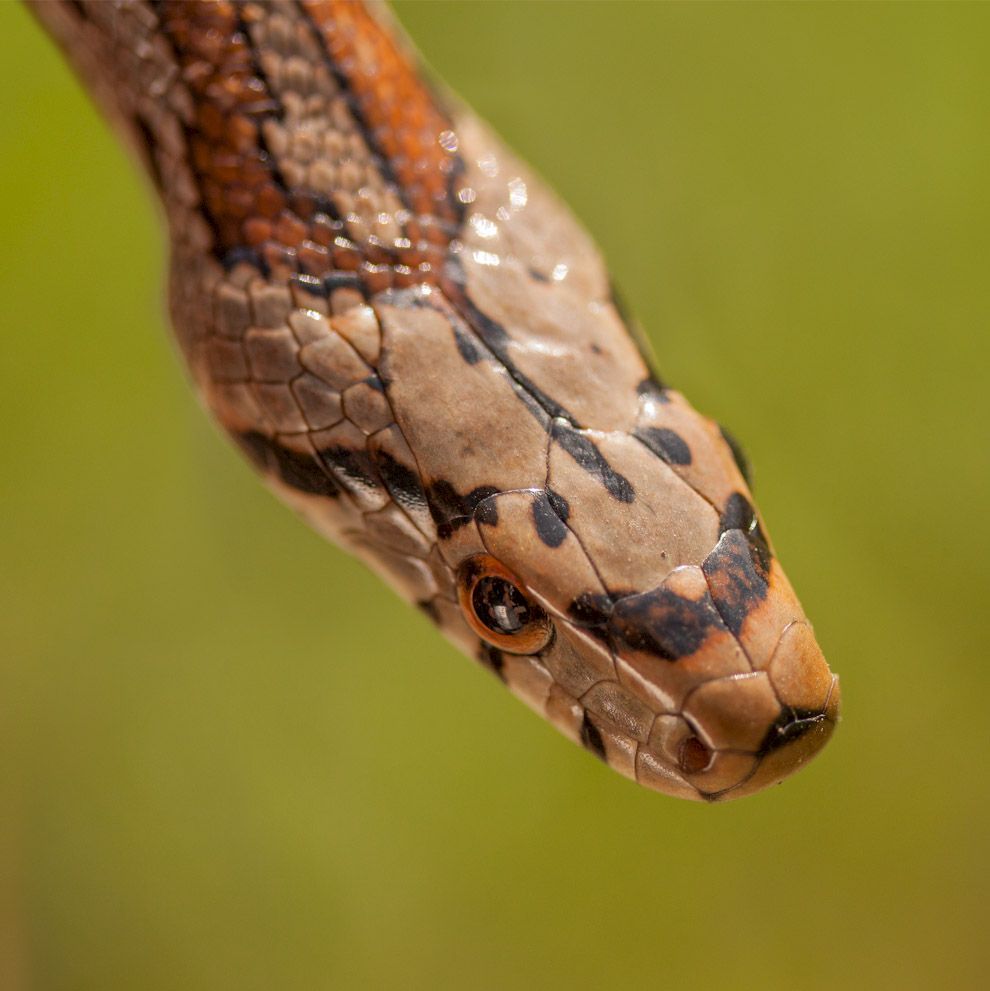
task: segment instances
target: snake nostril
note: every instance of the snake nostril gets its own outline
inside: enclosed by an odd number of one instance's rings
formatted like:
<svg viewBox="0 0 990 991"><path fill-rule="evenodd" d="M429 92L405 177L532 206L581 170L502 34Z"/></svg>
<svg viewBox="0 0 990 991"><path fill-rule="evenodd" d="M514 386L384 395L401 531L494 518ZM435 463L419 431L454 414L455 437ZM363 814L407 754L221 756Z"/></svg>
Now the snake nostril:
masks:
<svg viewBox="0 0 990 991"><path fill-rule="evenodd" d="M695 774L706 770L711 764L713 757L713 751L695 735L690 735L681 743L678 754L678 764L682 772L686 774Z"/></svg>
<svg viewBox="0 0 990 991"><path fill-rule="evenodd" d="M814 730L821 730L827 718L823 711L813 711L787 707L769 728L763 741L757 752L759 756L763 756L797 740Z"/></svg>

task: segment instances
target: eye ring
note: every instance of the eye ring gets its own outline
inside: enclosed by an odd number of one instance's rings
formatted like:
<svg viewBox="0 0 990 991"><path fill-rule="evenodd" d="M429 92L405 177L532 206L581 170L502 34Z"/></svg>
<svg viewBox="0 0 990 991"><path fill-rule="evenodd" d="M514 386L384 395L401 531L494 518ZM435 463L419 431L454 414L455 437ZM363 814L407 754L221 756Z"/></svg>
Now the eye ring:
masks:
<svg viewBox="0 0 990 991"><path fill-rule="evenodd" d="M553 624L545 610L528 596L516 576L491 555L478 555L465 561L460 567L458 574L458 600L465 617L474 632L488 643L503 651L516 654L535 654L546 646L553 634Z"/></svg>

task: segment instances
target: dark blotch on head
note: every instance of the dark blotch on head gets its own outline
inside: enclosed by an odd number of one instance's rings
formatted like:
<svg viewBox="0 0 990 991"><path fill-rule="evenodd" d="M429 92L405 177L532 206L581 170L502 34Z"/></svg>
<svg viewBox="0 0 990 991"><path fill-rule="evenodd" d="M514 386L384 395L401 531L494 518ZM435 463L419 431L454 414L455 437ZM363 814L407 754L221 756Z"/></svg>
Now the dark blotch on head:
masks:
<svg viewBox="0 0 990 991"><path fill-rule="evenodd" d="M364 489L380 487L381 482L372 459L366 449L357 450L338 445L333 445L317 451L319 459L331 470L338 474L345 484L350 483Z"/></svg>
<svg viewBox="0 0 990 991"><path fill-rule="evenodd" d="M433 623L440 625L440 614L433 600L418 600L416 605Z"/></svg>
<svg viewBox="0 0 990 991"><path fill-rule="evenodd" d="M682 437L673 430L666 428L647 427L636 430L635 435L644 445L662 460L671 465L690 465L692 460L691 450Z"/></svg>
<svg viewBox="0 0 990 991"><path fill-rule="evenodd" d="M663 660L674 661L695 653L711 632L724 629L711 598L707 593L698 601L679 595L667 588L661 586L648 592L623 598L616 603L609 626L610 631L617 644L636 650L649 653Z"/></svg>
<svg viewBox="0 0 990 991"><path fill-rule="evenodd" d="M588 628L593 631L598 630L603 632L608 623L614 608L614 600L606 594L591 592L583 592L574 598L567 610L569 617L575 625Z"/></svg>
<svg viewBox="0 0 990 991"><path fill-rule="evenodd" d="M547 547L554 548L559 547L567 537L569 530L556 512L546 492L540 492L534 495L532 506L532 513L536 531L540 539Z"/></svg>
<svg viewBox="0 0 990 991"><path fill-rule="evenodd" d="M491 496L480 501L474 509L474 518L477 523L490 526L497 526L498 522L498 508L496 500Z"/></svg>
<svg viewBox="0 0 990 991"><path fill-rule="evenodd" d="M304 493L332 498L339 496L340 489L337 483L311 454L298 452L284 447L275 440L255 431L250 431L233 435L234 439L252 462L260 470L273 472L286 484Z"/></svg>
<svg viewBox="0 0 990 991"><path fill-rule="evenodd" d="M787 707L770 727L758 751L758 756L763 756L802 737L807 733L821 726L826 721L823 713L800 709L795 709Z"/></svg>
<svg viewBox="0 0 990 991"><path fill-rule="evenodd" d="M497 494L499 490L492 486L480 486L462 496L447 480L440 480L430 485L426 492L427 503L441 536L448 536L455 530L469 522L481 502ZM497 507L493 499L484 509L480 521L492 526L497 524Z"/></svg>
<svg viewBox="0 0 990 991"><path fill-rule="evenodd" d="M635 498L635 492L630 482L621 474L614 470L591 439L586 435L576 430L566 422L558 419L552 424L552 438L570 455L581 468L593 476L602 484L612 497L621 502L632 503Z"/></svg>
<svg viewBox="0 0 990 991"><path fill-rule="evenodd" d="M416 471L398 461L389 453L379 449L374 452L374 462L387 490L395 502L401 507L408 510L416 510L424 508L427 504L426 496Z"/></svg>
<svg viewBox="0 0 990 991"><path fill-rule="evenodd" d="M728 500L720 521L720 529L723 533L733 529L741 530L752 547L758 566L764 573L768 572L772 554L767 540L754 508L745 496L738 492L732 494Z"/></svg>
<svg viewBox="0 0 990 991"><path fill-rule="evenodd" d="M715 548L704 561L702 567L707 580L715 606L724 623L732 633L738 634L749 613L760 605L766 596L768 588L766 572L742 530L732 529L724 533Z"/></svg>
<svg viewBox="0 0 990 991"><path fill-rule="evenodd" d="M648 396L661 403L666 403L670 401L666 393L666 386L655 376L651 376L641 381L637 387L637 394L640 396Z"/></svg>
<svg viewBox="0 0 990 991"><path fill-rule="evenodd" d="M458 256L448 256L440 285L457 310L484 344L504 367L515 384L517 394L532 414L543 424L548 417L562 417L569 420L573 419L567 410L541 389L515 365L511 355L511 337L503 326L477 307L466 291L462 264Z"/></svg>
<svg viewBox="0 0 990 991"><path fill-rule="evenodd" d="M723 438L730 449L737 467L748 485L752 486L751 468L748 459L736 438L723 426L719 424L719 429Z"/></svg>
<svg viewBox="0 0 990 991"><path fill-rule="evenodd" d="M604 741L601 732L591 721L586 711L580 728L580 739L583 746L601 760L607 763L607 758Z"/></svg>
<svg viewBox="0 0 990 991"><path fill-rule="evenodd" d="M454 325L453 330L456 347L462 358L468 365L476 365L482 358L482 354L477 345L467 334L458 327Z"/></svg>
<svg viewBox="0 0 990 991"><path fill-rule="evenodd" d="M545 491L550 504L555 512L563 522L567 522L569 518L570 512L569 504L565 498L551 488L547 487Z"/></svg>
<svg viewBox="0 0 990 991"><path fill-rule="evenodd" d="M497 676L500 680L505 681L504 668L505 661L504 654L496 648L486 643L482 642L479 647L478 658L481 664Z"/></svg>

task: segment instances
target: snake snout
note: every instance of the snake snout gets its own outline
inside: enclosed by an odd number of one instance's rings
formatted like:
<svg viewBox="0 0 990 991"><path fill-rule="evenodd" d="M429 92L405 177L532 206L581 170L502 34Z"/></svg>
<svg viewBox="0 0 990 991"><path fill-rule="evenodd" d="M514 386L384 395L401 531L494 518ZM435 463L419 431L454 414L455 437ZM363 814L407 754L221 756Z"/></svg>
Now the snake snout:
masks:
<svg viewBox="0 0 990 991"><path fill-rule="evenodd" d="M765 668L749 674L710 682L695 691L684 706L684 715L717 757L734 755L741 773L732 782L725 776L705 782L706 772L696 775L690 780L707 800L741 797L777 783L803 766L820 751L831 736L839 719L840 691L838 676L831 674L808 624L802 620L786 628Z"/></svg>

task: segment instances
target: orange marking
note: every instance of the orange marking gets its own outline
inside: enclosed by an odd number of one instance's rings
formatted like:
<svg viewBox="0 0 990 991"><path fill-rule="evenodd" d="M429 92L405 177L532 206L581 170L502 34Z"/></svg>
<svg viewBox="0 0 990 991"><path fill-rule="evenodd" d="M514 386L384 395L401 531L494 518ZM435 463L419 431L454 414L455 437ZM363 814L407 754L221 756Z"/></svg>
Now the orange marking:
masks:
<svg viewBox="0 0 990 991"><path fill-rule="evenodd" d="M335 71L351 92L354 111L362 117L366 135L391 171L398 193L413 214L402 226L408 247L398 251L375 243L355 244L347 237L340 219L329 219L309 189L286 188L262 139L261 126L266 116L282 110L258 72L255 52L241 16L253 16L225 0L208 4L195 0L174 0L162 6L162 29L174 46L184 81L193 98L193 116L187 123L190 155L205 212L213 223L219 252L242 246L255 249L276 277L299 271L319 278L335 271L357 272L371 291L414 282L433 281L459 212L450 192L450 178L457 166L455 148L449 126L406 58L361 5L345 2L307 2L302 5Z"/></svg>
<svg viewBox="0 0 990 991"><path fill-rule="evenodd" d="M456 145L449 120L437 108L433 94L425 86L404 54L362 5L342 0L302 0L302 5L318 27L333 63L346 79L369 131L388 161L406 203L422 218L434 217L456 224L459 210L450 195L450 178L457 166ZM442 134L451 135L445 140L446 148L440 143ZM435 234L424 232L427 239L434 242Z"/></svg>

